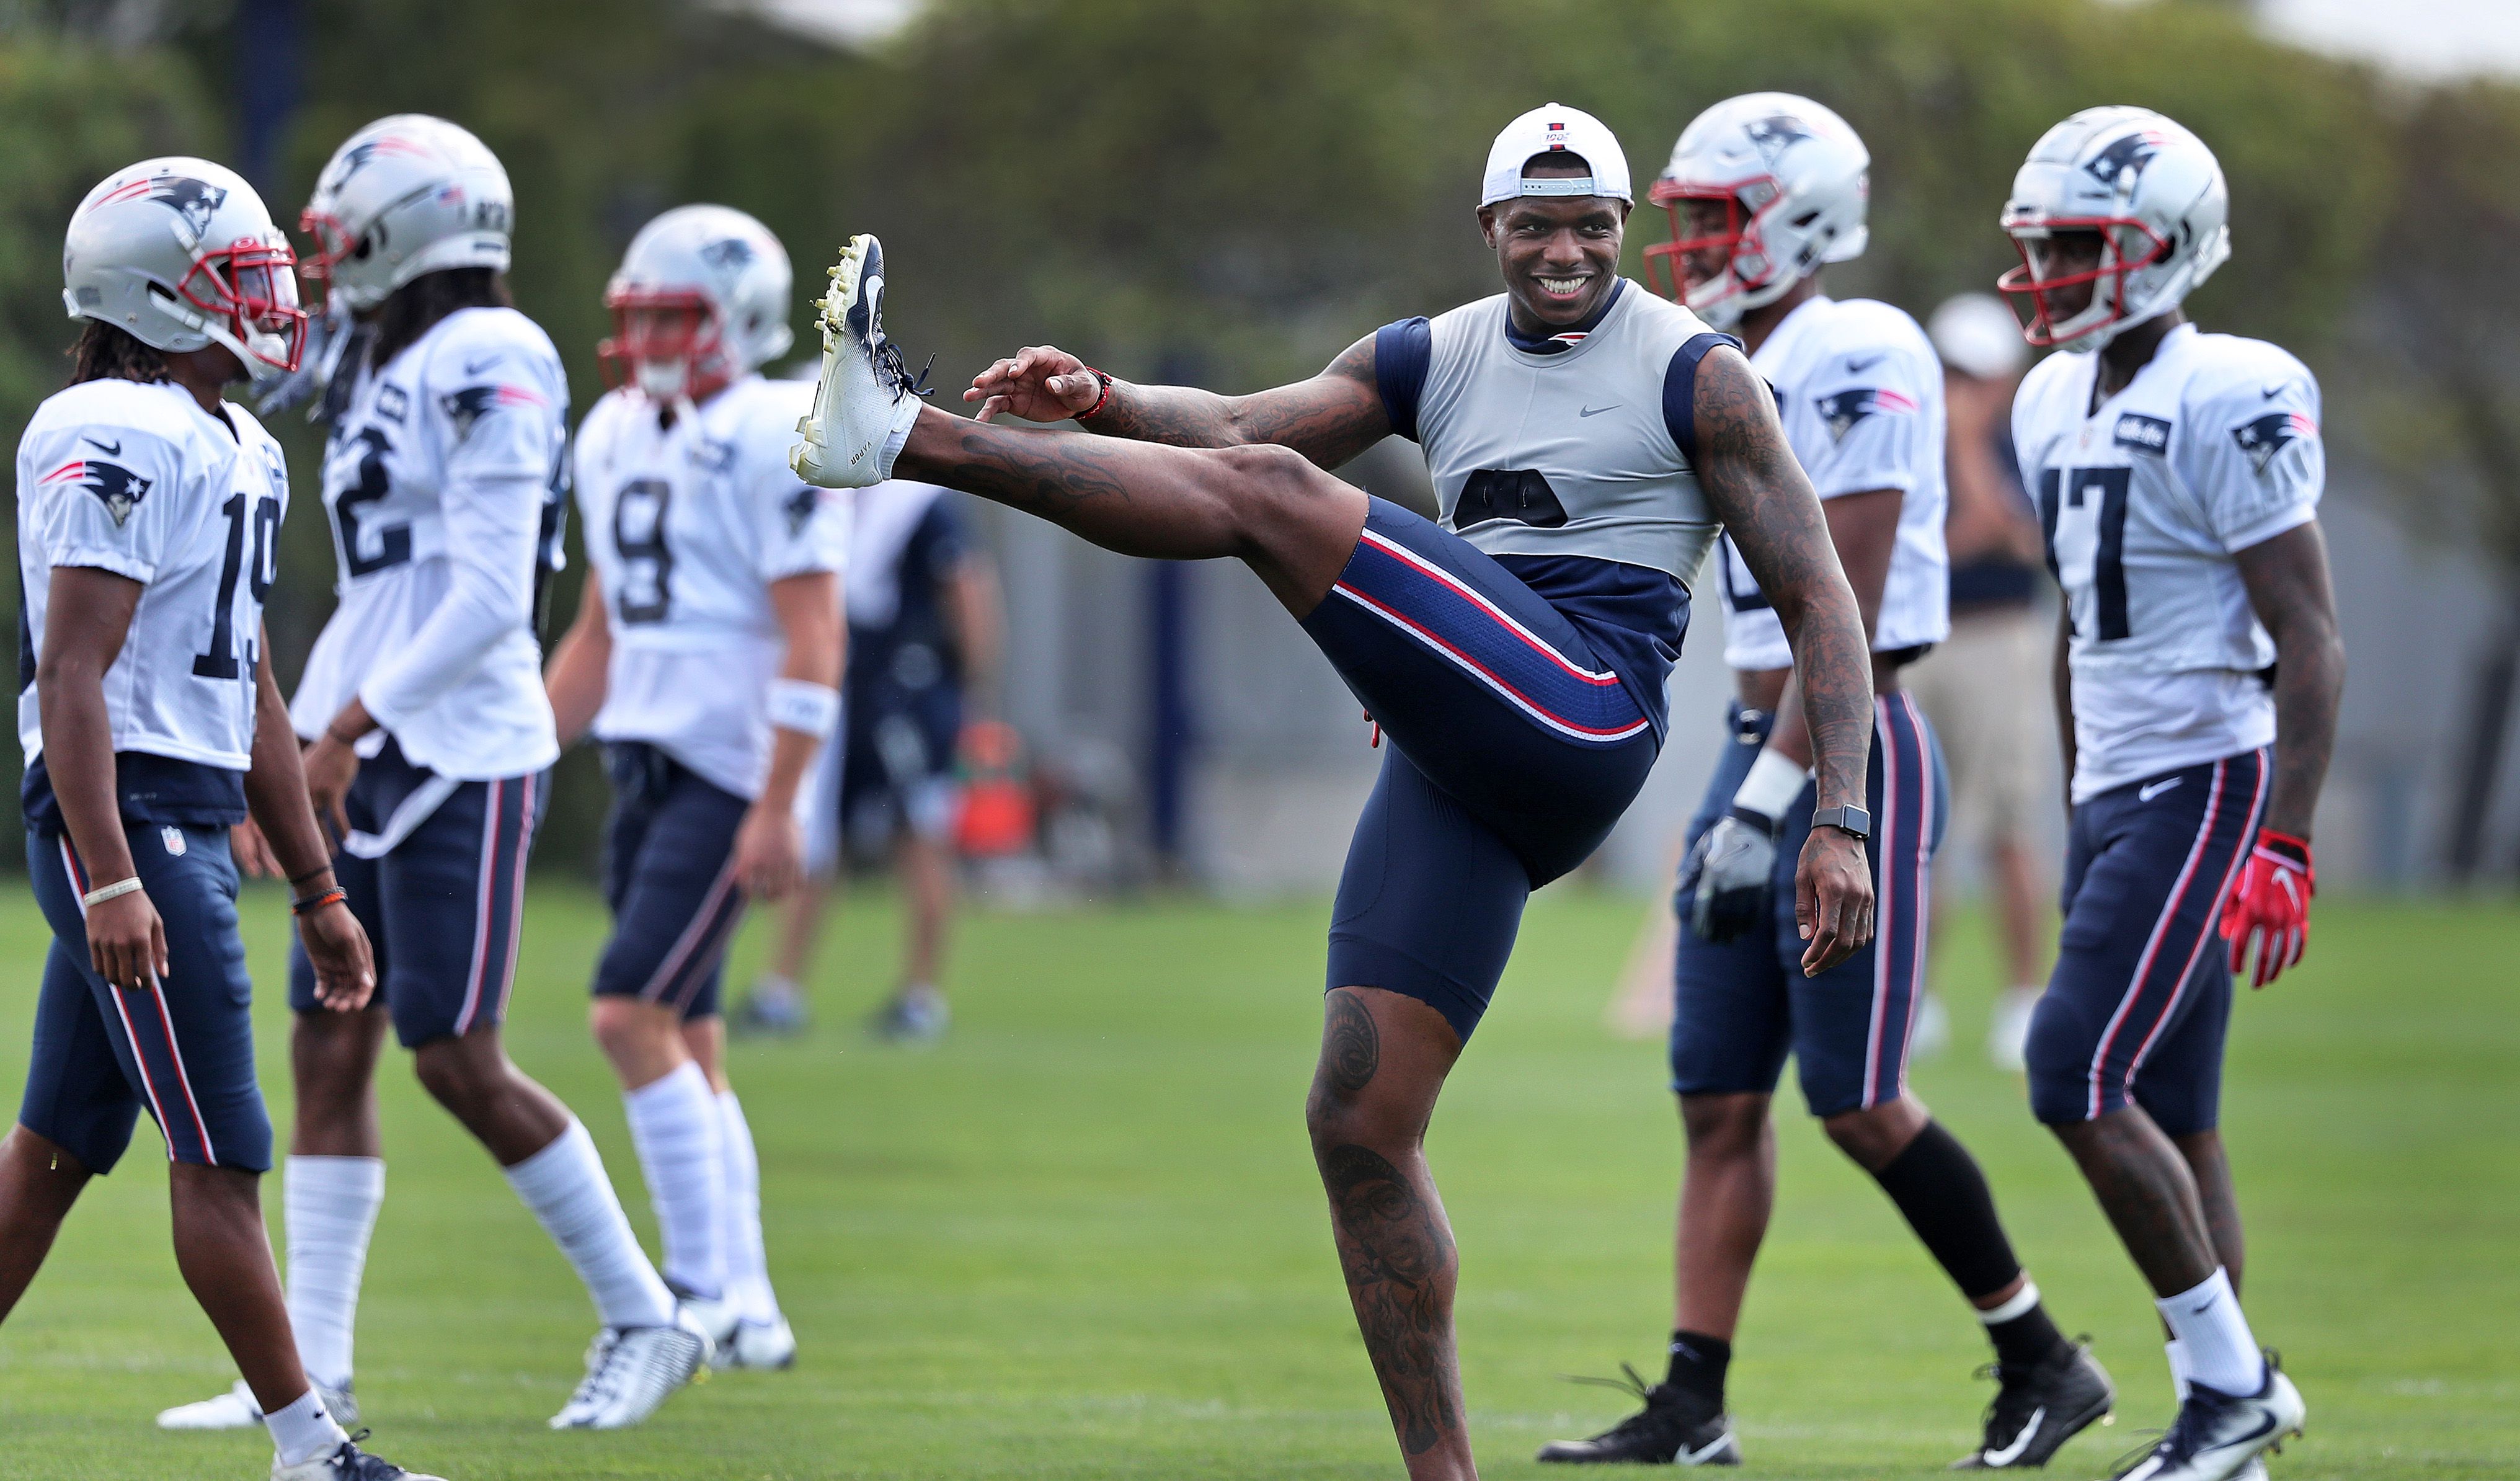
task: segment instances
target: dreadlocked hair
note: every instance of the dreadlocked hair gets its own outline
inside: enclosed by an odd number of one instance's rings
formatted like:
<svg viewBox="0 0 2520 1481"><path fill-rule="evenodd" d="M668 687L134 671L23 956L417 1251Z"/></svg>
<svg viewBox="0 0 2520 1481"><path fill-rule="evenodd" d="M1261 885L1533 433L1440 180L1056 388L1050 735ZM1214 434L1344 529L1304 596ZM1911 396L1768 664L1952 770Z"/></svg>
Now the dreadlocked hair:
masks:
<svg viewBox="0 0 2520 1481"><path fill-rule="evenodd" d="M80 337L68 353L74 362L68 384L77 384L100 380L118 379L145 382L166 381L169 373L163 353L115 325L95 319L86 319Z"/></svg>
<svg viewBox="0 0 2520 1481"><path fill-rule="evenodd" d="M503 273L490 267L472 266L439 270L418 276L392 292L378 309L374 336L368 350L368 365L381 369L441 320L463 308L515 306Z"/></svg>

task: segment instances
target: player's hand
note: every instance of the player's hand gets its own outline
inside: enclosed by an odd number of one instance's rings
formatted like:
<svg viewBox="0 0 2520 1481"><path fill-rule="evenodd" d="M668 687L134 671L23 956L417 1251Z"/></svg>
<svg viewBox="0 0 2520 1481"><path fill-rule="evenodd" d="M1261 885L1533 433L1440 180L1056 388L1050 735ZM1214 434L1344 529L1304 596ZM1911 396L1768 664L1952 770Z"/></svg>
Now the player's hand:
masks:
<svg viewBox="0 0 2520 1481"><path fill-rule="evenodd" d="M1092 409L1102 394L1102 382L1077 357L1052 346L1034 346L1021 349L1014 357L999 360L978 376L962 399L982 403L975 420L987 422L1004 413L1042 424L1067 420Z"/></svg>
<svg viewBox="0 0 2520 1481"><path fill-rule="evenodd" d="M230 828L232 857L239 871L248 877L284 878L284 873L257 824L249 818Z"/></svg>
<svg viewBox="0 0 2520 1481"><path fill-rule="evenodd" d="M1695 895L1690 923L1694 932L1708 942L1723 943L1763 928L1772 920L1773 885L1777 851L1773 824L1736 808L1701 836L1691 858L1695 879Z"/></svg>
<svg viewBox="0 0 2520 1481"><path fill-rule="evenodd" d="M296 917L298 933L316 976L316 997L326 1010L350 1013L367 1006L376 986L371 943L362 925L344 902L335 902Z"/></svg>
<svg viewBox="0 0 2520 1481"><path fill-rule="evenodd" d="M748 811L737 835L734 866L738 882L751 898L764 901L779 900L796 887L803 875L804 832L791 808L755 806Z"/></svg>
<svg viewBox="0 0 2520 1481"><path fill-rule="evenodd" d="M2262 989L2302 959L2307 945L2309 904L2317 884L2310 841L2269 829L2262 829L2234 890L2226 902L2219 928L2228 944L2230 968L2236 976L2255 958L2248 969L2251 987Z"/></svg>
<svg viewBox="0 0 2520 1481"><path fill-rule="evenodd" d="M1814 827L1801 853L1796 874L1796 917L1799 933L1808 944L1801 965L1807 976L1815 976L1840 963L1871 941L1874 933L1874 894L1864 842L1835 827Z"/></svg>
<svg viewBox="0 0 2520 1481"><path fill-rule="evenodd" d="M328 734L314 740L302 753L301 764L309 797L320 826L328 831L333 849L338 850L351 830L345 805L346 794L362 764L354 748Z"/></svg>
<svg viewBox="0 0 2520 1481"><path fill-rule="evenodd" d="M143 990L169 974L169 960L162 921L145 890L136 890L87 907L86 922L92 965L106 981L118 989Z"/></svg>

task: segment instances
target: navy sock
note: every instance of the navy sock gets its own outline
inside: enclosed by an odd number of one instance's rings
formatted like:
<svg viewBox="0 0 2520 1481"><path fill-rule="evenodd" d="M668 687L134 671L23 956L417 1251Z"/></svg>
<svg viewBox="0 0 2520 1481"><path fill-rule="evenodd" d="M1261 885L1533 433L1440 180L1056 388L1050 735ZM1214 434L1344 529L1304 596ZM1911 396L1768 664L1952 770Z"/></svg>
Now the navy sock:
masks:
<svg viewBox="0 0 2520 1481"><path fill-rule="evenodd" d="M1732 1346L1728 1340L1686 1330L1675 1330L1671 1337L1669 1365L1666 1382L1672 1387L1709 1401L1720 1410L1724 1400L1726 1380Z"/></svg>

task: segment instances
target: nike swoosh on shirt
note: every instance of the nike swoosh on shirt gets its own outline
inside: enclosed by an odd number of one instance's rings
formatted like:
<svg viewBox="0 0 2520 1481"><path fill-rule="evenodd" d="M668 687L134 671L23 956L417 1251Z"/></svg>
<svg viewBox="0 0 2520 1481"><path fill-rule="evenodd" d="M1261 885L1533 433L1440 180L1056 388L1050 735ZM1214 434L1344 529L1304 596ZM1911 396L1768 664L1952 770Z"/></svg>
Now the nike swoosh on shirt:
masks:
<svg viewBox="0 0 2520 1481"><path fill-rule="evenodd" d="M2262 386L2262 398L2271 399L2277 395L2292 382L2287 381L2274 382Z"/></svg>
<svg viewBox="0 0 2520 1481"><path fill-rule="evenodd" d="M2138 790L2138 801L2147 802L2179 785L2183 778L2175 777L2142 786Z"/></svg>
<svg viewBox="0 0 2520 1481"><path fill-rule="evenodd" d="M502 359L504 355L498 351L480 358L466 360L463 373L468 377L478 376Z"/></svg>
<svg viewBox="0 0 2520 1481"><path fill-rule="evenodd" d="M1989 1448L1982 1453L1982 1461L1988 1468L2002 1468L2009 1465L2022 1455L2033 1438L2037 1435L2044 1420L2046 1410L2043 1405L2034 1411L2010 1444L2001 1448Z"/></svg>
<svg viewBox="0 0 2520 1481"><path fill-rule="evenodd" d="M1883 353L1876 353L1871 355L1860 358L1850 357L1847 362L1847 368L1850 372L1861 373L1883 359Z"/></svg>
<svg viewBox="0 0 2520 1481"><path fill-rule="evenodd" d="M1587 407L1579 409L1579 419L1585 419L1613 410L1618 409L1619 404L1614 404L1599 408L1591 408Z"/></svg>
<svg viewBox="0 0 2520 1481"><path fill-rule="evenodd" d="M89 435L83 435L82 439L110 455L118 456L122 453L119 439L111 442Z"/></svg>

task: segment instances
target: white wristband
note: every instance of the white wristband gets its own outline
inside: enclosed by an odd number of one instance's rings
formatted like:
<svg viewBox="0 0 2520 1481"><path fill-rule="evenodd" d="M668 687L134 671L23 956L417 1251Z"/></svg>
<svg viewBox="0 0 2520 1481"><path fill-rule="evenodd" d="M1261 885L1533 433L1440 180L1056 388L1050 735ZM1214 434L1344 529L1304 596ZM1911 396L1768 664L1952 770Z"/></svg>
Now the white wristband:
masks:
<svg viewBox="0 0 2520 1481"><path fill-rule="evenodd" d="M775 728L797 732L818 740L828 740L837 728L841 701L837 689L809 681L782 677L772 681L767 710Z"/></svg>
<svg viewBox="0 0 2520 1481"><path fill-rule="evenodd" d="M1812 774L1773 749L1762 748L1732 799L1734 806L1772 820L1781 818L1793 804L1810 781Z"/></svg>
<svg viewBox="0 0 2520 1481"><path fill-rule="evenodd" d="M92 907L118 897L143 890L143 881L135 875L90 890L83 895L83 901L86 906Z"/></svg>

